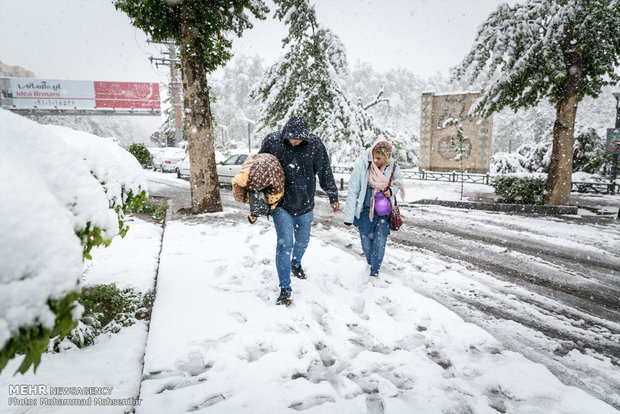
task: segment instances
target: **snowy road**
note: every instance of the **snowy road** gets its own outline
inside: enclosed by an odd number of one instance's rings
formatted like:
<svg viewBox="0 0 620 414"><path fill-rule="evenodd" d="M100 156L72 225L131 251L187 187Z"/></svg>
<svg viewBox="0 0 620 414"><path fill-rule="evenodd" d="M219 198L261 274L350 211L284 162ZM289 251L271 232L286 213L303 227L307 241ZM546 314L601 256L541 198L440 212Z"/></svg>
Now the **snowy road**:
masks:
<svg viewBox="0 0 620 414"><path fill-rule="evenodd" d="M391 236L383 271L396 278L404 268L410 275L413 268L414 277L403 278L402 283L448 307L466 320L484 328L508 348L546 366L565 383L576 386L620 409L620 258L608 253L620 250L620 224L611 220L589 223L577 218L538 218L516 215L461 210L430 206L414 206L403 210L405 227ZM313 236L357 256L361 254L356 232L343 228L341 216L330 213L326 200L318 200ZM188 182L173 182L169 179L150 177L152 194L173 197L175 206L189 205ZM233 201L229 190L223 189L222 196L225 207L239 209L240 220L246 213L246 209Z"/></svg>

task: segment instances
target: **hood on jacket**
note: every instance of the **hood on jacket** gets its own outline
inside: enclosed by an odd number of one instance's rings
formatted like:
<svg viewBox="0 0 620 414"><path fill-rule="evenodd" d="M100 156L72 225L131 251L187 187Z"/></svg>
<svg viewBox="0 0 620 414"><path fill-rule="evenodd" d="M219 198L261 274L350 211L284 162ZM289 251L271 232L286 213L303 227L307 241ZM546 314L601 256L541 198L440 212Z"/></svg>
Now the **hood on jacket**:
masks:
<svg viewBox="0 0 620 414"><path fill-rule="evenodd" d="M293 115L287 122L283 128L281 134L281 140L295 139L299 139L307 142L309 138L308 125L306 119L301 115Z"/></svg>
<svg viewBox="0 0 620 414"><path fill-rule="evenodd" d="M373 159L372 155L372 151L376 145L383 141L389 144L392 149L392 153L388 162L388 165L394 160L393 155L394 149L392 144L386 139L382 137L378 137L374 142L366 151L367 156L370 163Z"/></svg>

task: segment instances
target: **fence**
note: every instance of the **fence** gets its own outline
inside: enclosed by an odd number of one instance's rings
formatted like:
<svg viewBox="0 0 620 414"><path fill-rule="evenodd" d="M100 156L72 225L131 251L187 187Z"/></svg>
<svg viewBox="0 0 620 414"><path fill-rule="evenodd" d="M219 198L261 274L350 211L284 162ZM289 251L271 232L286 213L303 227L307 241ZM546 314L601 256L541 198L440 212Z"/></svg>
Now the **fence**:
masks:
<svg viewBox="0 0 620 414"><path fill-rule="evenodd" d="M571 182L571 191L581 193L607 194L615 195L618 186L614 183L587 182Z"/></svg>
<svg viewBox="0 0 620 414"><path fill-rule="evenodd" d="M461 182L461 174L456 172L432 172L422 171L402 170L404 179L411 179L435 181L454 182ZM571 182L571 191L581 193L610 194L614 195L618 189L618 185L614 183L586 182ZM479 184L490 185L494 177L488 174L477 174L463 173L463 183ZM332 166L333 173L346 174L350 174L354 167ZM343 181L340 186L343 187Z"/></svg>

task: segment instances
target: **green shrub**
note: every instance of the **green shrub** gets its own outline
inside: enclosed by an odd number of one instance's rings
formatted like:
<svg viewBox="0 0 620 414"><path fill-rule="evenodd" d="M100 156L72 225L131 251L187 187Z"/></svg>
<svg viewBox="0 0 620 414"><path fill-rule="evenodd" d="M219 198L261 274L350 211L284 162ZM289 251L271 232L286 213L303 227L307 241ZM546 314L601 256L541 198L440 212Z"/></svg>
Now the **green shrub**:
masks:
<svg viewBox="0 0 620 414"><path fill-rule="evenodd" d="M521 178L512 176L501 176L494 179L492 183L495 193L508 203L531 204L535 204L540 205L544 204L544 198L546 191L546 184L545 180L538 178L525 177Z"/></svg>
<svg viewBox="0 0 620 414"><path fill-rule="evenodd" d="M143 190L139 195L134 195L132 191L126 192L124 185L122 188L122 205L118 205L111 206L116 212L118 216L119 232L120 236L124 238L130 227L124 222L125 214L136 209L140 209L145 202L147 198L146 191Z"/></svg>
<svg viewBox="0 0 620 414"><path fill-rule="evenodd" d="M76 306L76 292L72 292L63 298L58 300L48 300L47 304L50 309L55 315L55 323L51 330L40 324L20 327L17 333L8 340L0 351L0 373L4 368L9 360L20 354L25 354L25 358L18 368L17 372L24 373L33 365L35 372L41 360L41 355L47 348L51 337L55 337L62 338L69 334L76 326L77 322L73 320L73 311Z"/></svg>
<svg viewBox="0 0 620 414"><path fill-rule="evenodd" d="M168 203L161 203L156 201L152 199L146 199L139 205L132 207L131 212L143 214L148 215L156 219L161 220L165 218L168 207Z"/></svg>
<svg viewBox="0 0 620 414"><path fill-rule="evenodd" d="M130 228L125 222L125 215L127 212L141 209L146 201L146 192L142 191L139 195L134 196L132 191L126 192L123 186L122 191L122 204L118 204L114 201L110 201L110 206L116 213L118 217L119 235L124 238ZM92 260L91 251L93 247L102 245L106 247L111 243L112 239L104 239L102 235L102 230L98 227L91 227L91 223L87 222L86 227L75 232L81 243L83 250L83 259L87 259Z"/></svg>
<svg viewBox="0 0 620 414"><path fill-rule="evenodd" d="M150 291L144 294L138 292L131 288L120 289L114 284L107 284L84 288L77 299L84 308L83 315L77 327L68 335L67 340L80 348L94 344L95 337L103 333L118 333L121 328L133 325L136 320L149 319L154 298L154 294ZM59 337L54 346L54 350L59 350L62 346Z"/></svg>
<svg viewBox="0 0 620 414"><path fill-rule="evenodd" d="M134 143L129 146L127 150L137 159L140 165L144 166L148 164L150 157L150 153L143 143Z"/></svg>

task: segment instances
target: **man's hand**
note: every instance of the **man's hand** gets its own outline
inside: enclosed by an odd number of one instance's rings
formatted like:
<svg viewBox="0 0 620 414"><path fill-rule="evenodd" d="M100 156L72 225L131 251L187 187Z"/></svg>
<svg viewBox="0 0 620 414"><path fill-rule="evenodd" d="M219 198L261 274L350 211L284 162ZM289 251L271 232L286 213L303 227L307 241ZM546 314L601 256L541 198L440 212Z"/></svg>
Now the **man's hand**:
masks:
<svg viewBox="0 0 620 414"><path fill-rule="evenodd" d="M336 202L331 204L331 207L334 213L337 213L339 210L339 202Z"/></svg>

